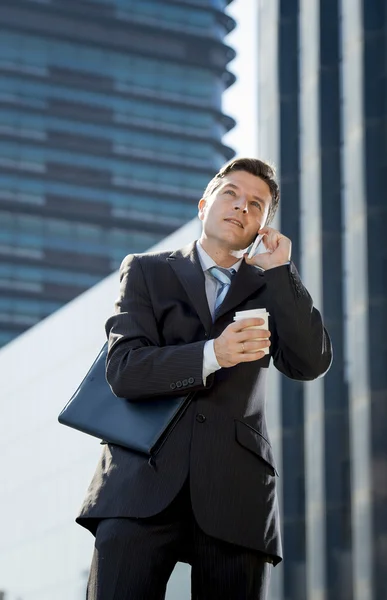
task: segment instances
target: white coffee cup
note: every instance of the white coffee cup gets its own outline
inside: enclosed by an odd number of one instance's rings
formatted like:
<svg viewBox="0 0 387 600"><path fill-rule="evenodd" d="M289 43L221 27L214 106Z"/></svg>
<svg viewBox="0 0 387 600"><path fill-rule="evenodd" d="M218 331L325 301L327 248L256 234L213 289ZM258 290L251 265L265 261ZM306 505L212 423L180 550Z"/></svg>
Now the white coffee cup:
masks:
<svg viewBox="0 0 387 600"><path fill-rule="evenodd" d="M258 309L253 309L241 311L236 312L233 320L236 321L249 318L259 318L264 319L264 324L258 326L254 326L246 327L246 329L262 329L269 330L268 320L270 315L265 308L256 308ZM265 354L269 354L269 347L261 349ZM255 338L261 340L269 338Z"/></svg>

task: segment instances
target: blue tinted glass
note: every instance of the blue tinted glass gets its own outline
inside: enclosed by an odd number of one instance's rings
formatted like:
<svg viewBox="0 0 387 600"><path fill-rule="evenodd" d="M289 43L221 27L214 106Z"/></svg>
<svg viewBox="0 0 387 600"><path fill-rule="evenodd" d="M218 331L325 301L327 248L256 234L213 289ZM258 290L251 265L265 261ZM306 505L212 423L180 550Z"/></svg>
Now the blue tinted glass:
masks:
<svg viewBox="0 0 387 600"><path fill-rule="evenodd" d="M49 302L41 300L32 300L22 299L15 297L9 297L5 298L0 298L0 311L6 311L11 314L14 313L22 313L38 315L44 315L59 309L62 305L62 303L56 302Z"/></svg>
<svg viewBox="0 0 387 600"><path fill-rule="evenodd" d="M24 34L5 34L0 37L0 57L4 49L10 46L14 49L14 56L8 56L7 60L44 67L49 65L81 70L98 74L112 76L112 71L117 81L128 82L151 89L159 89L167 91L177 91L181 94L208 96L212 94L212 90L216 77L207 69L175 65L155 59L151 60L138 56L133 56L74 43L36 37ZM187 87L194 79L196 86Z"/></svg>
<svg viewBox="0 0 387 600"><path fill-rule="evenodd" d="M187 6L173 6L159 2L143 0L140 2L132 3L127 0L116 0L115 3L117 7L117 14L122 16L126 13L130 13L131 18L141 17L141 16L153 19L169 24L176 24L183 25L187 29L200 29L211 26L215 20L213 12Z"/></svg>
<svg viewBox="0 0 387 600"><path fill-rule="evenodd" d="M149 182L179 183L183 184L189 178L193 181L191 173L172 167L167 170L162 165L158 166L139 163L140 164L133 164L124 160L119 160L115 158L87 155L76 152L46 148L29 146L15 142L0 142L0 156L17 161L30 161L39 163L50 162L57 162L63 164L76 165L82 167L92 168L106 170L108 168L113 175L119 175ZM198 184L192 186L196 189Z"/></svg>
<svg viewBox="0 0 387 600"><path fill-rule="evenodd" d="M12 280L23 280L27 282L48 282L61 283L75 286L86 287L91 286L100 280L100 276L92 275L85 273L73 272L65 270L53 269L42 267L31 267L16 265L12 265L0 263L0 277L6 277Z"/></svg>
<svg viewBox="0 0 387 600"><path fill-rule="evenodd" d="M20 214L8 213L0 210L0 242L12 246L43 249L47 248L92 255L114 257L118 254L122 255L128 247L128 239L133 245L138 243L145 248L151 246L155 240L155 235L145 232L132 232L117 228L107 229L101 226L92 225L71 221L56 219L36 217Z"/></svg>
<svg viewBox="0 0 387 600"><path fill-rule="evenodd" d="M13 331L7 331L1 330L0 333L0 346L2 346L8 343L12 340L17 336L17 333Z"/></svg>
<svg viewBox="0 0 387 600"><path fill-rule="evenodd" d="M184 219L191 218L196 207L188 204L184 204L163 199L146 196L138 196L134 194L126 195L116 192L109 192L96 188L79 187L74 185L50 181L39 181L25 177L21 178L15 176L0 174L0 196L2 190L8 190L12 192L24 192L28 194L54 194L73 197L94 202L107 203L114 207L121 208L144 210L158 214L172 215Z"/></svg>
<svg viewBox="0 0 387 600"><path fill-rule="evenodd" d="M140 117L153 120L157 123L176 123L185 126L192 126L196 128L201 128L206 131L215 124L215 119L212 113L199 110L195 113L191 108L187 109L160 105L148 100L138 100L123 98L59 86L55 86L48 83L35 83L13 77L1 77L0 82L0 92L20 96L26 104L32 106L39 102L45 102L51 98L58 98L72 102L76 102L99 106L103 108L109 107L116 112L115 118L118 122L122 121L124 114L130 122Z"/></svg>

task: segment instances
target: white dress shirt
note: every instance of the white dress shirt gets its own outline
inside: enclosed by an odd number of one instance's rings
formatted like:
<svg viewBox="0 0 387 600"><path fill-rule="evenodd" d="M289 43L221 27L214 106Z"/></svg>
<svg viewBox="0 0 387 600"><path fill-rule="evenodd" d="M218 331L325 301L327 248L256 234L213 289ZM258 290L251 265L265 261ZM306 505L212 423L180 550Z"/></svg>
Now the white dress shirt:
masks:
<svg viewBox="0 0 387 600"><path fill-rule="evenodd" d="M219 266L204 250L199 241L197 241L196 246L201 266L203 270L205 278L205 290L209 308L212 318L214 319L215 306L217 294L217 292L221 284L210 274L209 269L214 266ZM216 358L214 347L214 338L206 342L204 346L203 361L203 383L206 384L207 377L212 373L221 368ZM228 268L229 271L232 267L237 272L244 258L240 258L235 264Z"/></svg>

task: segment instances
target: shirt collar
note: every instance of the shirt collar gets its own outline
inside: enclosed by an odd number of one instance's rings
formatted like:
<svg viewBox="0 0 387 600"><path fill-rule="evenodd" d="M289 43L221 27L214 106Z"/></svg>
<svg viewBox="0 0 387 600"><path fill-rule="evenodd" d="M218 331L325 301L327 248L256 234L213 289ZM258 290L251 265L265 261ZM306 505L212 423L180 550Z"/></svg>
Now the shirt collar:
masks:
<svg viewBox="0 0 387 600"><path fill-rule="evenodd" d="M201 266L204 272L210 268L214 266L219 266L208 254L203 248L198 239L196 245L197 250ZM233 268L236 272L240 268L243 258L241 258L234 264L227 269Z"/></svg>

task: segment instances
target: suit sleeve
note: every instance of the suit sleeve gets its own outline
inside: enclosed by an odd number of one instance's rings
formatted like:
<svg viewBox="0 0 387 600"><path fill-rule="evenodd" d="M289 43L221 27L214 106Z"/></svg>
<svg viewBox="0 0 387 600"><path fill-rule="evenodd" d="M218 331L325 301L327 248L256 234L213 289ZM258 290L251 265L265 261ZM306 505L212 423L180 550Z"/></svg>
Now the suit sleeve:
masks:
<svg viewBox="0 0 387 600"><path fill-rule="evenodd" d="M331 365L332 357L332 350L330 338L323 324L320 313L313 305L313 301L301 280L294 264L291 264L266 271L265 275L269 300L269 312L273 319L274 327L274 334L272 338L272 354L275 367L289 378L306 381L315 379L325 374Z"/></svg>
<svg viewBox="0 0 387 600"><path fill-rule="evenodd" d="M108 351L106 369L106 378L115 395L134 401L172 393L180 395L199 389L204 389L202 376L204 341L172 346L162 346L158 325L142 268L140 256L130 255L124 259L120 269L120 294L116 304L115 314L107 320L105 327L108 338Z"/></svg>

